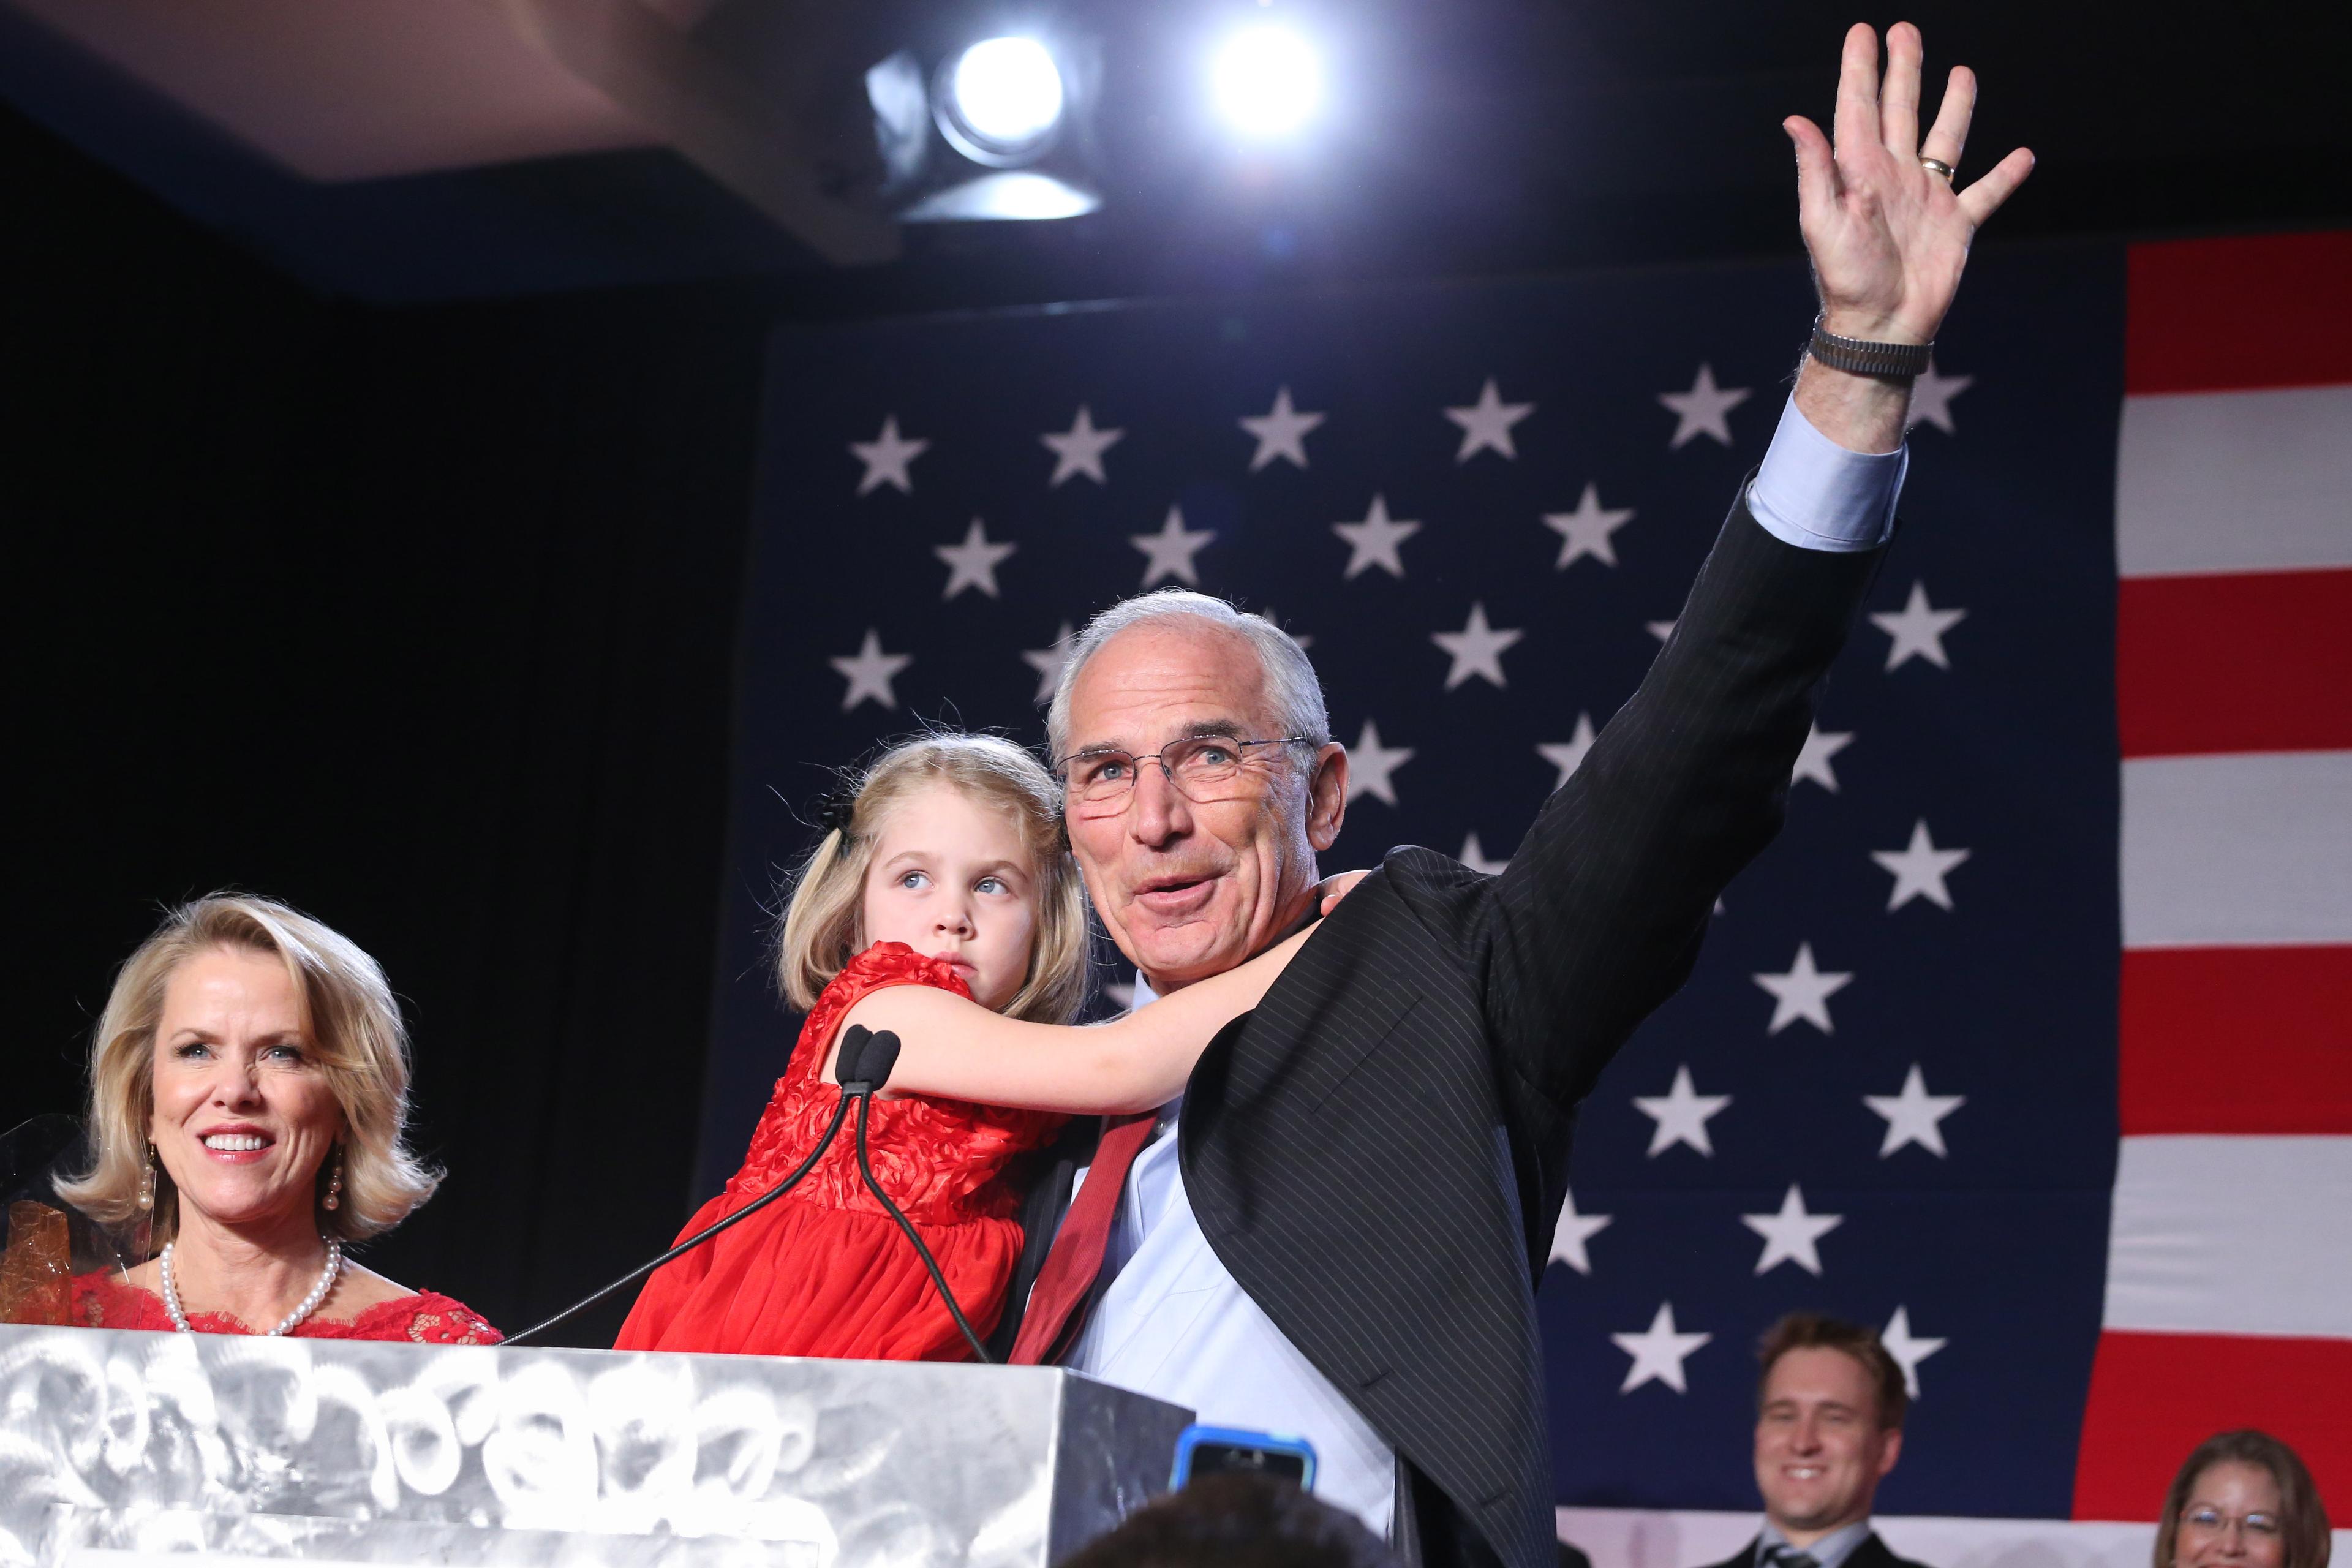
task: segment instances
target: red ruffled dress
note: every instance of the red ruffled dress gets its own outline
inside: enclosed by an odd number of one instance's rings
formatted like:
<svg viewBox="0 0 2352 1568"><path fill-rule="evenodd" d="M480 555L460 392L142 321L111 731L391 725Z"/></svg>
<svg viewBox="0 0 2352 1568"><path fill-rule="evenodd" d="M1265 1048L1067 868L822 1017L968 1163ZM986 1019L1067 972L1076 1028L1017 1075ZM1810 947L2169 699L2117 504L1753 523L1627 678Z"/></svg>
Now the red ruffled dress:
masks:
<svg viewBox="0 0 2352 1568"><path fill-rule="evenodd" d="M854 1107L832 1148L793 1192L656 1272L646 1283L614 1344L617 1349L900 1360L962 1361L971 1353L910 1243L864 1184L856 1162ZM997 1321L1022 1244L1017 1194L1003 1175L1014 1158L1050 1141L1066 1117L920 1096L873 1100L867 1147L876 1179L921 1234L974 1330L984 1337ZM818 1072L845 1015L864 995L894 985L924 984L971 994L951 965L886 942L856 957L819 996L736 1176L687 1223L679 1240L744 1207L790 1173L817 1143L840 1099L840 1089Z"/></svg>
<svg viewBox="0 0 2352 1568"><path fill-rule="evenodd" d="M459 1301L434 1291L422 1292L378 1303L348 1321L309 1319L289 1332L292 1338L411 1342L430 1344L498 1344L502 1334ZM74 1323L93 1328L171 1331L174 1329L161 1296L101 1271L77 1277L72 1281L71 1314ZM229 1314L191 1313L190 1329L205 1333L251 1334L257 1331Z"/></svg>

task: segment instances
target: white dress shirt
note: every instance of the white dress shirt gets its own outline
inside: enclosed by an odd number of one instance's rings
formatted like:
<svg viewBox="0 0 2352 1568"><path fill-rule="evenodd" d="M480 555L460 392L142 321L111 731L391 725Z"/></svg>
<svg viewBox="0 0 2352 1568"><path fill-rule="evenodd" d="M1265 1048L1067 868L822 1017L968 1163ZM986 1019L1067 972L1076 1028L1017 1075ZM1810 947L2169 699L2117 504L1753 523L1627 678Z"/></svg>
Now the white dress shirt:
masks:
<svg viewBox="0 0 2352 1568"><path fill-rule="evenodd" d="M1884 542L1893 526L1895 501L1907 470L1907 443L1886 454L1859 454L1838 445L1819 432L1799 409L1790 396L1748 497L1750 511L1768 532L1793 546L1843 552L1866 550Z"/></svg>
<svg viewBox="0 0 2352 1568"><path fill-rule="evenodd" d="M1386 1534L1394 1510L1394 1452L1334 1384L1318 1372L1234 1280L1205 1239L1185 1191L1177 1158L1176 1112L1181 1100L1163 1108L1151 1142L1136 1157L1108 1240L1103 1274L1108 1281L1065 1363L1101 1381L1192 1407L1201 1422L1305 1437L1318 1456L1315 1493ZM1887 536L1908 458L1903 449L1884 456L1851 453L1818 433L1790 400L1749 494L1750 510L1773 536L1798 547L1848 552L1874 547ZM1138 976L1137 1005L1154 999L1147 983Z"/></svg>

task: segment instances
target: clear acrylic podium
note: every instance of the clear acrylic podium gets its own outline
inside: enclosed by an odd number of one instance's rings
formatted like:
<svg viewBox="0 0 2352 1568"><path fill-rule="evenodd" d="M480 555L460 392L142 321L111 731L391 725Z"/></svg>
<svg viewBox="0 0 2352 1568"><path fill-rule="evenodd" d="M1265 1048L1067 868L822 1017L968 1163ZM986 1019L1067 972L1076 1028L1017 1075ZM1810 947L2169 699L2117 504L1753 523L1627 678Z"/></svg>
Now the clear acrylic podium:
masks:
<svg viewBox="0 0 2352 1568"><path fill-rule="evenodd" d="M0 1325L0 1568L118 1568L165 1559L188 1566L295 1560L477 1568L922 1565L1045 1568L1166 1488L1174 1444L1191 1412L1055 1369L248 1338Z"/></svg>

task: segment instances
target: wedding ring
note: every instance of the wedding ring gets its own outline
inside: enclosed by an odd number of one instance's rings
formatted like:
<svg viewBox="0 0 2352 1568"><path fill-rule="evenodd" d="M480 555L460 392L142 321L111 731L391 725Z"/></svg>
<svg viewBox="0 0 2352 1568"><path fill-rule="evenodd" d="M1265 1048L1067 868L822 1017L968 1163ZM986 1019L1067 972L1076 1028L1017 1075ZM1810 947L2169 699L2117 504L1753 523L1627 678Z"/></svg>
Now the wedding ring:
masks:
<svg viewBox="0 0 2352 1568"><path fill-rule="evenodd" d="M1922 156L1918 160L1923 168L1934 174L1938 175L1949 182L1955 178L1955 170L1952 165L1942 161L1930 157Z"/></svg>

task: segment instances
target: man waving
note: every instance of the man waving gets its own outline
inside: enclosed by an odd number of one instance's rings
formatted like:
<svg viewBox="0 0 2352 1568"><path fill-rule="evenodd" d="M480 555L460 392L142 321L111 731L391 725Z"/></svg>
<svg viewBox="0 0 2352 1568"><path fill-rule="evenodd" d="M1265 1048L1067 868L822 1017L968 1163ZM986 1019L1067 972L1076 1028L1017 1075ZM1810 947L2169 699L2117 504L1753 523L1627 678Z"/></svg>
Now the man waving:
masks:
<svg viewBox="0 0 2352 1568"><path fill-rule="evenodd" d="M1205 1421L1306 1434L1322 1456L1317 1491L1383 1528L1409 1559L1541 1568L1553 1561L1551 1490L1534 1296L1565 1185L1573 1111L1613 1052L1691 971L1717 892L1771 839L1819 690L1892 531L1910 385L1956 292L1973 234L2032 169L2021 149L1964 190L1954 185L1975 96L1970 73L1953 70L1926 142L1917 132L1923 46L1916 28L1898 24L1885 42L1859 25L1846 37L1832 142L1801 117L1784 123L1798 155L1800 219L1822 301L1805 363L1768 457L1741 492L1656 664L1495 878L1427 849L1397 849L1329 917L1257 1009L1217 1037L1178 1104L1106 1130L1083 1171L1076 1160L1033 1199L1026 1320L1000 1328L1020 1361L1058 1360L1111 1382L1192 1405ZM1340 832L1349 767L1306 655L1269 623L1201 595L1171 592L1112 606L1074 641L1047 722L1073 847L1105 924L1155 994L1234 967L1317 915L1317 857Z"/></svg>

